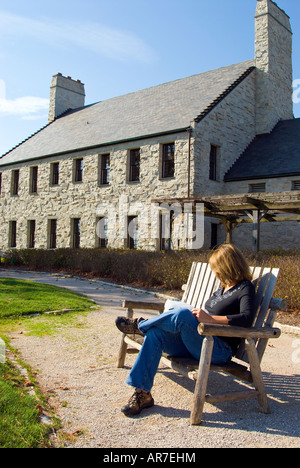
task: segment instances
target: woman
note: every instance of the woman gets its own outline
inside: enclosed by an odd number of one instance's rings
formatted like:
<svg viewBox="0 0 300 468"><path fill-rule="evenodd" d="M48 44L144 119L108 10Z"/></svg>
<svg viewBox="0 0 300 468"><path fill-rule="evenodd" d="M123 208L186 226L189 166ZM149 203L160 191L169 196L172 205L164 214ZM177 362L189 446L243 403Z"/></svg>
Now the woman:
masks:
<svg viewBox="0 0 300 468"><path fill-rule="evenodd" d="M240 251L234 246L230 244L224 244L211 254L209 261L210 267L221 283L220 287L206 303L204 309L194 309L190 306L180 303L171 310L167 310L162 314L149 320L118 317L116 323L119 330L127 334L140 334L145 336L143 345L127 379L126 383L136 388L128 403L121 410L127 417L139 414L144 409L154 405L154 401L150 393L163 351L172 356L193 357L199 361L204 337L199 334L197 330L199 322L204 323L250 327L253 323L255 311L254 306L255 290L251 282L252 276L248 264ZM212 356L212 364L223 364L231 360L236 351L240 341L238 338L226 338L214 337L214 344Z"/></svg>

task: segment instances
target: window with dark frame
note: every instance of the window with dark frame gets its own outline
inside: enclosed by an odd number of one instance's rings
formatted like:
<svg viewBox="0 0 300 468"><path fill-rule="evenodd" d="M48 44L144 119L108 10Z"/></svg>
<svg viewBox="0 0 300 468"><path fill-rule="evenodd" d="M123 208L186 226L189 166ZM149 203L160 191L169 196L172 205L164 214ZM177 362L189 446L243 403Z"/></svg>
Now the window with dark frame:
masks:
<svg viewBox="0 0 300 468"><path fill-rule="evenodd" d="M9 224L9 247L11 248L15 248L17 245L17 222L15 221L10 221Z"/></svg>
<svg viewBox="0 0 300 468"><path fill-rule="evenodd" d="M75 218L73 219L72 220L72 248L76 249L80 248L80 244L81 226L81 221L79 218Z"/></svg>
<svg viewBox="0 0 300 468"><path fill-rule="evenodd" d="M110 181L110 155L109 153L107 154L102 154L100 157L100 185L108 185Z"/></svg>
<svg viewBox="0 0 300 468"><path fill-rule="evenodd" d="M74 165L75 163L75 168L74 181L77 182L82 182L83 178L83 158L77 158L79 159L75 159Z"/></svg>
<svg viewBox="0 0 300 468"><path fill-rule="evenodd" d="M13 170L12 173L12 187L11 191L12 195L18 195L19 187L19 175L20 171L18 170Z"/></svg>
<svg viewBox="0 0 300 468"><path fill-rule="evenodd" d="M2 192L2 173L0 173L0 196Z"/></svg>
<svg viewBox="0 0 300 468"><path fill-rule="evenodd" d="M29 221L28 222L28 248L34 248L35 246L35 236L36 226L36 222L35 220L31 220Z"/></svg>
<svg viewBox="0 0 300 468"><path fill-rule="evenodd" d="M51 185L58 185L59 183L59 163L57 162L51 164Z"/></svg>
<svg viewBox="0 0 300 468"><path fill-rule="evenodd" d="M134 149L130 150L130 158L129 177L129 181L132 182L138 182L140 179L140 149L138 148L139 149Z"/></svg>
<svg viewBox="0 0 300 468"><path fill-rule="evenodd" d="M169 143L167 144L163 144L162 149L162 178L167 178L174 177L175 173L175 144L173 143Z"/></svg>
<svg viewBox="0 0 300 468"><path fill-rule="evenodd" d="M53 219L49 220L49 248L52 249L56 249L57 245L57 221L56 219Z"/></svg>
<svg viewBox="0 0 300 468"><path fill-rule="evenodd" d="M209 179L215 181L217 180L217 174L218 154L218 147L215 145L211 145L210 156L209 175Z"/></svg>
<svg viewBox="0 0 300 468"><path fill-rule="evenodd" d="M293 191L296 190L300 190L300 180L295 180L297 181L292 181L292 186L291 190Z"/></svg>
<svg viewBox="0 0 300 468"><path fill-rule="evenodd" d="M30 193L37 193L38 174L38 166L35 166L30 168Z"/></svg>

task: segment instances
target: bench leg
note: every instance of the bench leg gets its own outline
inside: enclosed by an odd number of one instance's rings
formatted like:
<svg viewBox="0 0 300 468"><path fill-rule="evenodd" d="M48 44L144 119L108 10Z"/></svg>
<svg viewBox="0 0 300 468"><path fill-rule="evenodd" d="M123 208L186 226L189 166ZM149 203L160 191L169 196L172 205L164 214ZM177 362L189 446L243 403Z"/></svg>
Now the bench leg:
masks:
<svg viewBox="0 0 300 468"><path fill-rule="evenodd" d="M125 341L125 334L123 334L119 351L117 363L117 368L123 368L125 363L125 360L127 352L128 345L127 344ZM132 318L133 316L133 309L127 309L127 316L128 318Z"/></svg>
<svg viewBox="0 0 300 468"><path fill-rule="evenodd" d="M208 379L211 363L211 358L213 349L214 341L212 336L206 336L203 342L200 361L197 380L196 382L193 401L193 406L190 418L190 423L193 425L197 425L201 423L204 404L205 402L206 392Z"/></svg>
<svg viewBox="0 0 300 468"><path fill-rule="evenodd" d="M254 385L258 393L258 397L257 397L260 408L261 411L266 414L270 414L271 413L268 400L261 370L260 363L254 340L252 339L246 339L246 350L248 355L250 367Z"/></svg>

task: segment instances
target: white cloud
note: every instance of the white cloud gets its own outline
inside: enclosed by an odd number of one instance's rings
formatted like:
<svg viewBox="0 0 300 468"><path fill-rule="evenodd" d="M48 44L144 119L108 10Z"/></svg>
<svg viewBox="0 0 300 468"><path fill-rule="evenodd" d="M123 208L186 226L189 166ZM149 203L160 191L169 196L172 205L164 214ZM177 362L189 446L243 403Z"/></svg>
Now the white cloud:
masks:
<svg viewBox="0 0 300 468"><path fill-rule="evenodd" d="M6 99L5 83L4 80L0 80L0 114L18 116L22 118L27 120L38 119L45 115L49 108L49 101L48 99L30 96L21 97L13 100Z"/></svg>
<svg viewBox="0 0 300 468"><path fill-rule="evenodd" d="M32 37L40 41L59 48L63 47L76 46L110 58L116 60L132 60L142 62L152 62L155 58L155 52L141 39L133 33L116 29L92 22L58 21L51 18L36 20L0 11L0 35L12 35L15 37Z"/></svg>

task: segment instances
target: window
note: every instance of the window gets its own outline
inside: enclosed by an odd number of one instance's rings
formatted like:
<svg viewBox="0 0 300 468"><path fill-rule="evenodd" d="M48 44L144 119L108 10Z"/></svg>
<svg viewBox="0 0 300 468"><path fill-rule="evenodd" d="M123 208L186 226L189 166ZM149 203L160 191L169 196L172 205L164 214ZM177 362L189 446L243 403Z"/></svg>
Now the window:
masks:
<svg viewBox="0 0 300 468"><path fill-rule="evenodd" d="M101 217L96 219L96 247L105 248L107 248L108 240L108 232L107 234L108 228L108 218L106 217Z"/></svg>
<svg viewBox="0 0 300 468"><path fill-rule="evenodd" d="M17 244L16 242L17 230L17 222L15 221L10 221L9 224L9 247L11 248L15 248Z"/></svg>
<svg viewBox="0 0 300 468"><path fill-rule="evenodd" d="M174 177L175 171L175 147L174 143L170 143L168 144L164 144L162 147L162 178L165 178Z"/></svg>
<svg viewBox="0 0 300 468"><path fill-rule="evenodd" d="M59 163L57 162L51 164L50 173L50 181L51 185L58 185L59 183Z"/></svg>
<svg viewBox="0 0 300 468"><path fill-rule="evenodd" d="M127 248L132 249L137 249L138 245L138 216L128 216L128 227Z"/></svg>
<svg viewBox="0 0 300 468"><path fill-rule="evenodd" d="M13 195L18 195L19 187L19 170L13 170L12 173L11 193Z"/></svg>
<svg viewBox="0 0 300 468"><path fill-rule="evenodd" d="M292 190L300 190L300 180L296 181L292 181Z"/></svg>
<svg viewBox="0 0 300 468"><path fill-rule="evenodd" d="M2 188L2 173L0 173L0 194L1 196Z"/></svg>
<svg viewBox="0 0 300 468"><path fill-rule="evenodd" d="M83 178L83 158L78 158L80 159L75 159L74 164L74 182L82 182Z"/></svg>
<svg viewBox="0 0 300 468"><path fill-rule="evenodd" d="M210 155L209 174L209 179L212 180L217 181L219 177L218 178L219 163L218 158L219 160L219 147L214 145L211 145Z"/></svg>
<svg viewBox="0 0 300 468"><path fill-rule="evenodd" d="M72 220L72 245L71 243L72 248L76 249L80 248L80 244L81 226L81 221L79 218L75 218L73 219Z"/></svg>
<svg viewBox="0 0 300 468"><path fill-rule="evenodd" d="M168 251L172 249L172 235L174 227L174 212L172 209L170 212L164 213L161 212L159 216L160 242L160 250L163 251Z"/></svg>
<svg viewBox="0 0 300 468"><path fill-rule="evenodd" d="M129 161L129 181L132 182L136 182L140 180L140 149L132 149L134 150L130 150Z"/></svg>
<svg viewBox="0 0 300 468"><path fill-rule="evenodd" d="M28 221L28 248L34 248L35 246L35 236L36 224L35 220L32 220Z"/></svg>
<svg viewBox="0 0 300 468"><path fill-rule="evenodd" d="M36 166L30 168L30 193L37 193L37 189L38 173L38 167Z"/></svg>
<svg viewBox="0 0 300 468"><path fill-rule="evenodd" d="M48 223L48 231L49 239L48 244L50 249L56 249L57 245L57 220L55 219L50 219Z"/></svg>
<svg viewBox="0 0 300 468"><path fill-rule="evenodd" d="M99 181L100 185L108 185L110 181L110 154L102 154L104 155L100 155L100 176Z"/></svg>
<svg viewBox="0 0 300 468"><path fill-rule="evenodd" d="M266 190L266 184L264 183L256 183L254 184L250 184L249 187L249 193L254 193L265 192Z"/></svg>

